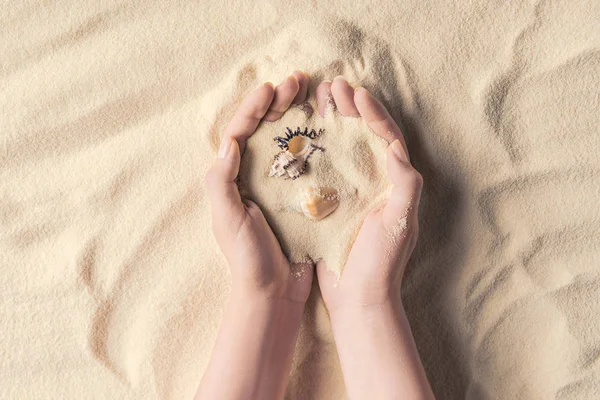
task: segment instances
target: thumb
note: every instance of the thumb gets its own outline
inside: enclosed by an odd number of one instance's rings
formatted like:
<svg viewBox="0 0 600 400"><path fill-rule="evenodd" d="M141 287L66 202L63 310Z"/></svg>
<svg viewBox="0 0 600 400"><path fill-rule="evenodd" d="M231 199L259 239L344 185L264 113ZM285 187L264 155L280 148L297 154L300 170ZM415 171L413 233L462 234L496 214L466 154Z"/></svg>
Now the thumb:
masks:
<svg viewBox="0 0 600 400"><path fill-rule="evenodd" d="M389 198L383 210L383 222L386 229L392 229L398 226L406 223L406 218L409 214L416 215L421 193L423 183L423 179L419 172L415 170L408 160L404 149L399 140L395 140L388 146L387 153L387 167L388 177L392 183L393 187Z"/></svg>
<svg viewBox="0 0 600 400"><path fill-rule="evenodd" d="M221 141L217 159L206 175L206 184L208 195L210 201L214 228L220 225L227 226L235 226L237 229L242 220L244 209L236 182L235 181L239 171L241 158L239 146L236 140L228 136L224 136Z"/></svg>

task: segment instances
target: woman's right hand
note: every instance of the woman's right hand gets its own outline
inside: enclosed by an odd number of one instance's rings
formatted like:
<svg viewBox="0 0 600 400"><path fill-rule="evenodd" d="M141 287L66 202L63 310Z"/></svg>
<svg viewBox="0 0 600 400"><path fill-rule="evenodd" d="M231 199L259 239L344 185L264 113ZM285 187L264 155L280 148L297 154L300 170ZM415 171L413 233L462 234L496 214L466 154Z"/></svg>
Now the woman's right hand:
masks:
<svg viewBox="0 0 600 400"><path fill-rule="evenodd" d="M233 294L242 295L246 302L255 297L267 298L273 301L290 301L304 305L308 297L310 291L314 267L308 264L290 264L282 251L281 247L258 206L250 200L241 198L236 182L246 141L255 131L261 121L276 121L287 111L291 104L305 102L309 77L300 71L296 71L275 88L269 83L263 84L247 95L223 133L217 158L206 176L207 193L210 199L213 233L229 265L232 279ZM295 278L299 273L304 279Z"/></svg>

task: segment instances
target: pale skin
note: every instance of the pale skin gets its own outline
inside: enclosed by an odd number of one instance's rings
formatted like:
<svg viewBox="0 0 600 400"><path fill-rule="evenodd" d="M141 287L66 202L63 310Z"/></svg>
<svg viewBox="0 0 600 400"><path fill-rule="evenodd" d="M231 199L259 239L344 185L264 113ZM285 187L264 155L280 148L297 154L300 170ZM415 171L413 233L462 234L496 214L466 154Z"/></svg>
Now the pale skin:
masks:
<svg viewBox="0 0 600 400"><path fill-rule="evenodd" d="M318 112L323 117L329 101L342 116L364 119L373 132L387 140L387 173L393 187L389 198L370 212L364 221L340 277L328 271L324 261L315 265L289 263L257 204L241 198L235 182L246 141L255 131L260 121L276 121L293 104L301 104L306 100L309 77L298 70L276 87L269 83L261 85L245 98L223 133L217 160L206 176L206 184L211 204L213 233L230 267L232 288L213 353L196 394L196 399L281 399L284 395L301 320L315 271L330 318L349 399L434 399L420 360L404 310L400 294L403 272L415 245L418 233L418 208L422 183L421 175L412 167L402 133L383 105L364 88L354 88L342 77L322 82L316 89Z"/></svg>

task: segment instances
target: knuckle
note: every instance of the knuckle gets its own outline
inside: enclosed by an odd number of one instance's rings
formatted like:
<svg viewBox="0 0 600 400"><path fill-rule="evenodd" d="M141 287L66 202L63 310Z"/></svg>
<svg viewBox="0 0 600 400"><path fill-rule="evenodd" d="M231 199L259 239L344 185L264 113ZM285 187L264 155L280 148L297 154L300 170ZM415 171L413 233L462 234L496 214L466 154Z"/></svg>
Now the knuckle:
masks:
<svg viewBox="0 0 600 400"><path fill-rule="evenodd" d="M277 120L284 114L285 110L282 111L277 109L271 108L263 118L265 120L272 122Z"/></svg>
<svg viewBox="0 0 600 400"><path fill-rule="evenodd" d="M205 186L209 189L213 188L215 185L218 179L218 174L215 168L216 167L211 167L207 172L204 178Z"/></svg>
<svg viewBox="0 0 600 400"><path fill-rule="evenodd" d="M423 186L424 181L422 176L417 170L413 169L412 170L410 176L411 181L413 185L416 190L420 190Z"/></svg>
<svg viewBox="0 0 600 400"><path fill-rule="evenodd" d="M255 203L251 203L251 204L248 208L248 212L251 217L255 220L259 218L263 217L263 215L261 209Z"/></svg>

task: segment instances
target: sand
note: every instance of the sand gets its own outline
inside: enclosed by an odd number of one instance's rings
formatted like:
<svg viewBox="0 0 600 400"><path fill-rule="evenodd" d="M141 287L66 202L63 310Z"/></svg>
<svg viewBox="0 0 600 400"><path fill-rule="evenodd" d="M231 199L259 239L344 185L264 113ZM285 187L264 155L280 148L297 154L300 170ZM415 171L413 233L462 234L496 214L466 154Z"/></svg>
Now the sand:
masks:
<svg viewBox="0 0 600 400"><path fill-rule="evenodd" d="M381 99L404 129L411 158L425 180L420 210L420 238L405 275L402 298L428 375L439 399L598 399L600 383L600 184L600 91L600 2L592 1L482 2L412 1L291 3L282 1L225 3L213 2L82 2L62 0L51 2L17 2L0 10L0 398L5 399L176 399L191 398L207 363L229 289L227 269L211 234L203 176L216 155L219 134L244 95L263 81L278 83L297 68L312 76L311 94L319 80L342 74L353 84L363 84ZM325 310L315 287L305 314L286 397L290 399L345 399L345 392Z"/></svg>
<svg viewBox="0 0 600 400"><path fill-rule="evenodd" d="M352 244L365 217L372 209L386 199L392 186L387 177L386 164L386 141L373 133L362 118L343 117L329 106L324 119L315 111L309 119L300 107L294 106L276 122L262 122L249 140L240 168L240 188L242 195L258 204L279 241L289 261L295 263L324 261L328 269L340 275ZM308 158L305 172L294 180L287 174L280 176L269 176L275 156L282 151L274 140L275 136L285 138L288 127L293 132L299 129L308 134L314 130L316 137L306 142L319 147ZM337 192L329 197L340 203L334 212L319 220L311 219L312 213L307 216L302 213L301 202L306 202L305 195L307 188L312 188L319 195L319 188L333 189ZM307 99L312 108L317 109L316 97L312 96Z"/></svg>

